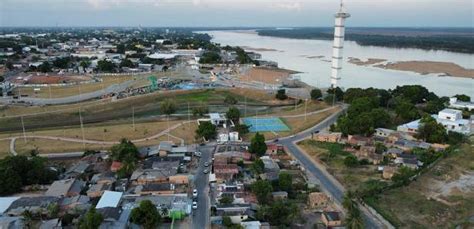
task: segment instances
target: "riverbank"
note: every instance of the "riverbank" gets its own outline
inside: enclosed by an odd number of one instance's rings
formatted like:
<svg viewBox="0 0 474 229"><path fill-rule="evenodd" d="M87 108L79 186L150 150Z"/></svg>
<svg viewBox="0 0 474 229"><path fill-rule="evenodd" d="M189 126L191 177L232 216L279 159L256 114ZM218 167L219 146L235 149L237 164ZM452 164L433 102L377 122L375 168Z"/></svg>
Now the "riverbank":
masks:
<svg viewBox="0 0 474 229"><path fill-rule="evenodd" d="M388 69L402 71L408 71L418 73L422 75L431 74L440 74L440 76L449 76L456 77L469 78L474 79L474 69L467 69L460 66L456 64L447 62L427 61L402 61L398 62L390 63L374 65L376 67L384 69ZM363 63L362 61L358 63Z"/></svg>

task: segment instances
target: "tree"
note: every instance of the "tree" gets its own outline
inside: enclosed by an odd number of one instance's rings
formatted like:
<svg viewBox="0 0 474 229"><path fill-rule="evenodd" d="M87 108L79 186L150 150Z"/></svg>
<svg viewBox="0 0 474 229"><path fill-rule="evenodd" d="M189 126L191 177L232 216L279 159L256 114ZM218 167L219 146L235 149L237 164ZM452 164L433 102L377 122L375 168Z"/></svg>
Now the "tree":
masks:
<svg viewBox="0 0 474 229"><path fill-rule="evenodd" d="M233 224L230 217L228 216L223 216L222 219L222 224L227 227L231 227Z"/></svg>
<svg viewBox="0 0 474 229"><path fill-rule="evenodd" d="M403 166L398 169L398 170L391 178L394 183L399 186L405 186L409 184L412 176L415 175L415 171L405 166Z"/></svg>
<svg viewBox="0 0 474 229"><path fill-rule="evenodd" d="M124 138L120 141L120 143L111 147L111 155L112 159L116 161L125 162L131 160L135 161L138 160L139 153L137 147L131 141Z"/></svg>
<svg viewBox="0 0 474 229"><path fill-rule="evenodd" d="M176 105L174 101L170 99L167 99L162 102L161 101L160 107L160 111L164 114L168 116L176 112Z"/></svg>
<svg viewBox="0 0 474 229"><path fill-rule="evenodd" d="M251 168L251 169L254 173L259 174L263 173L264 171L264 165L263 161L259 158L258 158L252 163Z"/></svg>
<svg viewBox="0 0 474 229"><path fill-rule="evenodd" d="M201 102L200 104L192 109L193 116L202 116L207 113L209 113L208 106L208 105Z"/></svg>
<svg viewBox="0 0 474 229"><path fill-rule="evenodd" d="M51 66L49 62L43 62L42 64L38 66L38 70L41 72L45 73L50 72L52 71Z"/></svg>
<svg viewBox="0 0 474 229"><path fill-rule="evenodd" d="M95 207L92 207L81 219L79 223L79 229L98 229L100 226L103 220L103 216L99 213L96 211Z"/></svg>
<svg viewBox="0 0 474 229"><path fill-rule="evenodd" d="M84 68L86 68L90 66L91 62L88 60L82 60L79 65Z"/></svg>
<svg viewBox="0 0 474 229"><path fill-rule="evenodd" d="M418 134L417 132L416 137L424 140L430 143L443 143L447 141L448 140L448 136L446 132L446 130L442 124L437 123L437 122L434 118L429 115L425 115L420 121L420 125L418 129Z"/></svg>
<svg viewBox="0 0 474 229"><path fill-rule="evenodd" d="M428 99L429 95L430 97L430 92L424 87L420 85L406 85L402 86L397 86L392 92L392 96L395 97L400 97L403 99L408 100L411 104L421 103Z"/></svg>
<svg viewBox="0 0 474 229"><path fill-rule="evenodd" d="M279 181L278 179L279 188L284 191L289 192L292 190L292 176L290 174L283 172L282 171L279 175Z"/></svg>
<svg viewBox="0 0 474 229"><path fill-rule="evenodd" d="M358 160L356 156L355 158L355 156L351 154L347 156L346 157L344 160L344 165L347 167L354 167L358 165L359 165L359 161Z"/></svg>
<svg viewBox="0 0 474 229"><path fill-rule="evenodd" d="M457 100L465 102L470 102L471 100L470 96L468 96L464 94L455 94L457 95L453 96L457 98Z"/></svg>
<svg viewBox="0 0 474 229"><path fill-rule="evenodd" d="M237 99L235 97L231 95L227 95L224 100L225 103L229 105L234 105L238 103Z"/></svg>
<svg viewBox="0 0 474 229"><path fill-rule="evenodd" d="M251 187L252 192L256 195L257 199L260 204L265 204L269 202L271 197L271 193L273 190L272 186L270 182L266 180L258 180L252 184Z"/></svg>
<svg viewBox="0 0 474 229"><path fill-rule="evenodd" d="M206 122L201 122L196 130L196 134L197 138L214 139L217 134L216 126L211 123L212 122L204 121Z"/></svg>
<svg viewBox="0 0 474 229"><path fill-rule="evenodd" d="M296 219L300 216L300 211L296 204L288 201L283 201L279 200L281 201L276 201L272 202L269 206L261 206L257 211L256 217L260 220L270 222L271 225L283 227L287 227L294 223Z"/></svg>
<svg viewBox="0 0 474 229"><path fill-rule="evenodd" d="M409 100L401 98L397 98L396 101L395 111L397 115L397 117L399 117L406 121L409 120L413 120L419 117L419 115L418 111L414 105L414 104L409 101Z"/></svg>
<svg viewBox="0 0 474 229"><path fill-rule="evenodd" d="M221 204L232 204L234 200L233 196L229 195L227 195L223 197L219 200L220 205Z"/></svg>
<svg viewBox="0 0 474 229"><path fill-rule="evenodd" d="M235 124L234 129L234 131L237 131L241 137L242 136L246 134L249 133L249 128L251 127L245 124Z"/></svg>
<svg viewBox="0 0 474 229"><path fill-rule="evenodd" d="M136 64L134 63L129 59L123 59L120 64L120 67L125 67L132 68L136 67Z"/></svg>
<svg viewBox="0 0 474 229"><path fill-rule="evenodd" d="M240 118L240 111L235 107L230 107L228 111L226 113L226 117L231 120L235 123L238 123Z"/></svg>
<svg viewBox="0 0 474 229"><path fill-rule="evenodd" d="M276 99L280 100L284 100L288 98L288 95L287 97L285 89L279 89L277 92L276 97L275 95Z"/></svg>
<svg viewBox="0 0 474 229"><path fill-rule="evenodd" d="M101 60L97 62L97 67L100 72L113 72L115 68L115 64L107 60Z"/></svg>
<svg viewBox="0 0 474 229"><path fill-rule="evenodd" d="M59 205L56 203L50 203L47 207L48 213L48 217L52 218L56 218L58 215L60 208L59 210Z"/></svg>
<svg viewBox="0 0 474 229"><path fill-rule="evenodd" d="M267 149L267 146L265 142L265 138L264 135L257 132L253 138L251 139L251 143L249 147L249 152L258 156L263 156L265 153Z"/></svg>
<svg viewBox="0 0 474 229"><path fill-rule="evenodd" d="M208 52L203 53L201 57L200 58L199 63L204 64L217 64L222 62L222 59L218 52L212 51L206 51Z"/></svg>
<svg viewBox="0 0 474 229"><path fill-rule="evenodd" d="M348 213L345 220L346 227L353 229L363 229L364 225L360 212L357 202L354 199L354 195L352 192L348 191L344 197L342 204Z"/></svg>
<svg viewBox="0 0 474 229"><path fill-rule="evenodd" d="M68 68L71 61L71 58L69 57L65 57L61 58L58 58L53 61L53 66L57 68L64 69Z"/></svg>
<svg viewBox="0 0 474 229"><path fill-rule="evenodd" d="M322 98L322 93L320 89L312 89L310 93L311 97L311 99L316 100Z"/></svg>
<svg viewBox="0 0 474 229"><path fill-rule="evenodd" d="M158 226L161 222L161 217L155 205L149 200L144 200L140 202L139 206L133 209L130 215L130 222L137 224L141 226L146 229L150 229L157 228Z"/></svg>
<svg viewBox="0 0 474 229"><path fill-rule="evenodd" d="M342 101L344 97L344 93L341 88L337 87L335 88L329 88L327 91L327 93L333 95L335 94L336 98L336 101Z"/></svg>

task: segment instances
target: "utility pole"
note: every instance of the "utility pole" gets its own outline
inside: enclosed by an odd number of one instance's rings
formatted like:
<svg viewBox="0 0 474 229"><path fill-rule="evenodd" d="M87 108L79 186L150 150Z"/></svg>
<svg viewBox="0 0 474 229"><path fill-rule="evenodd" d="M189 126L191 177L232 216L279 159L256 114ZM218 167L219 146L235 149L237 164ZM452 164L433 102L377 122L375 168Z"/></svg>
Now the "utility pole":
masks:
<svg viewBox="0 0 474 229"><path fill-rule="evenodd" d="M135 114L134 107L133 105L132 107L132 122L133 130L136 131L135 124L135 117L134 112Z"/></svg>
<svg viewBox="0 0 474 229"><path fill-rule="evenodd" d="M26 136L25 128L23 118L23 116L21 116L21 121L23 132L23 134L24 142L27 143Z"/></svg>
<svg viewBox="0 0 474 229"><path fill-rule="evenodd" d="M81 107L79 108L80 124L82 135L82 141L84 150L86 149L85 142L85 137L83 125L82 113L81 112Z"/></svg>

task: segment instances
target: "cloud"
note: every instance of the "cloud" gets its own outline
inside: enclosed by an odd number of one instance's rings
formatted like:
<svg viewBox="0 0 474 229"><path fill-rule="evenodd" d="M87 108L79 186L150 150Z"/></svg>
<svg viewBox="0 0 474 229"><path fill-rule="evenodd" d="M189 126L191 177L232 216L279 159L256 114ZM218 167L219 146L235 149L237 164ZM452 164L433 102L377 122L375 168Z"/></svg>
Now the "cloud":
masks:
<svg viewBox="0 0 474 229"><path fill-rule="evenodd" d="M300 11L302 8L302 4L299 2L286 2L284 3L280 3L274 4L274 7L278 9L291 10L296 11Z"/></svg>

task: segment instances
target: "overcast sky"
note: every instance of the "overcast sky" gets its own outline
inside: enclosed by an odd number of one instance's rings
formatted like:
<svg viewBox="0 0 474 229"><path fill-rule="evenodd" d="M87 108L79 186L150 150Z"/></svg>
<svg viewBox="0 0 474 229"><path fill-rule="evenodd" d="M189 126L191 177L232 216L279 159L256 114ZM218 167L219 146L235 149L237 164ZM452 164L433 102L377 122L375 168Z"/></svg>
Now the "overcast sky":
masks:
<svg viewBox="0 0 474 229"><path fill-rule="evenodd" d="M260 26L333 26L333 14L338 10L339 0L0 0L0 26L146 26ZM345 0L346 9L353 15L348 21L348 26L362 26L375 27L379 26L444 27L474 27L474 0Z"/></svg>

